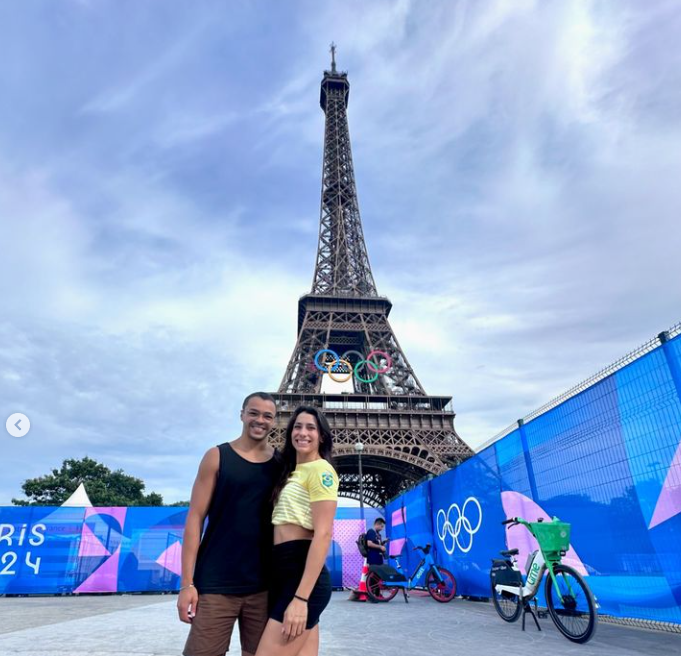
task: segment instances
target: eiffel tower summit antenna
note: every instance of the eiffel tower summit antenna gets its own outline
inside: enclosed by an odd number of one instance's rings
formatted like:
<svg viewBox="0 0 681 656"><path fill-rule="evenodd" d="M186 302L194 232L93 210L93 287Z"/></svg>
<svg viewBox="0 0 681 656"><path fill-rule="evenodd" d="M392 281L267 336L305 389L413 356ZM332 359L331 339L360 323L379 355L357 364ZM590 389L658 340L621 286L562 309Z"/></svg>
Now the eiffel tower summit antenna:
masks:
<svg viewBox="0 0 681 656"><path fill-rule="evenodd" d="M297 340L275 398L279 406L280 422L273 435L275 444L282 446L286 424L296 407L304 404L320 407L328 417L334 436L335 463L340 477L340 495L353 498L360 497L357 442L362 442L363 498L372 505L384 505L386 501L428 474L438 474L474 454L455 431L451 396L429 396L408 361L388 320L393 303L378 293L370 264L362 227L354 173L347 113L350 86L347 73L336 70L336 45L331 43L331 71L324 71L320 91L320 105L325 115L325 122L319 236L311 291L298 300Z"/></svg>

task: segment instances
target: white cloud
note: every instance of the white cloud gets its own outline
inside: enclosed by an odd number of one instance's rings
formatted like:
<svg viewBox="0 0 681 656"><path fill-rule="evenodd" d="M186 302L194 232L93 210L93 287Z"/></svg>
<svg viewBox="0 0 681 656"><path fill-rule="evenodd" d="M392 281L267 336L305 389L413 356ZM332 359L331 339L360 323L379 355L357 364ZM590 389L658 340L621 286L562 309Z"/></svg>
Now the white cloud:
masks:
<svg viewBox="0 0 681 656"><path fill-rule="evenodd" d="M6 459L15 479L0 491L5 500L17 495L20 479L45 473L68 455L86 451L142 477L171 500L186 498L198 458L207 445L235 433L238 401L252 387L276 388L295 340L298 296L309 289L316 244L319 178L323 130L317 87L332 39L338 44L338 66L349 71L351 86L349 116L364 229L378 290L393 300L391 324L421 382L430 393L453 396L459 434L475 445L677 321L681 298L674 268L681 243L678 219L681 152L678 20L673 4L596 2L500 2L379 2L304 6L266 38L253 40L265 19L246 12L239 16L240 38L231 17L205 10L176 46L161 40L130 55L148 63L134 70L125 65L96 85L63 92L65 108L46 139L40 125L19 134L0 124L5 161L0 166L0 244L9 244L0 260L0 289L6 314L0 353L0 410L27 412L33 421L29 457L15 444ZM34 72L15 101L31 118L32 97L45 80Z"/></svg>
<svg viewBox="0 0 681 656"><path fill-rule="evenodd" d="M98 92L79 109L80 114L108 114L126 109L143 93L149 93L162 77L172 74L174 69L181 65L183 60L188 57L204 35L211 21L200 11L192 13L190 22L186 25L182 36L168 41L167 45L151 60L136 62L121 69L119 74L115 68L117 80L114 84L107 84L107 88Z"/></svg>
<svg viewBox="0 0 681 656"><path fill-rule="evenodd" d="M211 137L222 131L226 127L234 123L240 116L235 113L226 113L221 115L207 115L189 116L181 114L168 118L159 128L156 138L159 144L164 147L169 148L182 144Z"/></svg>
<svg viewBox="0 0 681 656"><path fill-rule="evenodd" d="M4 311L11 316L51 314L61 316L81 313L91 304L93 292L85 280L86 256L91 245L89 232L75 214L69 199L54 194L47 183L45 172L38 169L19 174L0 164L0 243L4 244L3 256L0 260L0 295L5 305Z"/></svg>

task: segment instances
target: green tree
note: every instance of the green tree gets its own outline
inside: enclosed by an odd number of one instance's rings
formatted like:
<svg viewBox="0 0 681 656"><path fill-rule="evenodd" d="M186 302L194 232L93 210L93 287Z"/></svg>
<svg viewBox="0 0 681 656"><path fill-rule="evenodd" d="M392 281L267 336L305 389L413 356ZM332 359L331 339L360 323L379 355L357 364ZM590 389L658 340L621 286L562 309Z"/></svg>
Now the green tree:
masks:
<svg viewBox="0 0 681 656"><path fill-rule="evenodd" d="M73 459L64 460L61 469L53 469L51 473L45 476L26 480L21 486L28 499L12 499L13 504L19 506L58 506L64 503L82 482L93 505L106 507L121 506L163 506L163 500L160 494L154 493L144 494L145 485L142 480L126 474L120 469L112 472L108 467L88 457L79 460Z"/></svg>

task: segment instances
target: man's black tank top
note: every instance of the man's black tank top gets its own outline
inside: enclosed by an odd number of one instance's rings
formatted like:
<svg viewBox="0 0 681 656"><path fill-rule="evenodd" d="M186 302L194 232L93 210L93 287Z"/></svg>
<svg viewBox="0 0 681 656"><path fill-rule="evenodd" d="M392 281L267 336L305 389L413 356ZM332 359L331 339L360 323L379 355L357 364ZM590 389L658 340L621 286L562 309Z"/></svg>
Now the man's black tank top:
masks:
<svg viewBox="0 0 681 656"><path fill-rule="evenodd" d="M238 455L228 443L219 444L220 462L216 485L208 513L208 524L200 542L194 574L194 583L199 593L246 594L264 591L268 588L270 558L273 538L271 493L281 471L281 466L277 455L265 463L253 463Z"/></svg>

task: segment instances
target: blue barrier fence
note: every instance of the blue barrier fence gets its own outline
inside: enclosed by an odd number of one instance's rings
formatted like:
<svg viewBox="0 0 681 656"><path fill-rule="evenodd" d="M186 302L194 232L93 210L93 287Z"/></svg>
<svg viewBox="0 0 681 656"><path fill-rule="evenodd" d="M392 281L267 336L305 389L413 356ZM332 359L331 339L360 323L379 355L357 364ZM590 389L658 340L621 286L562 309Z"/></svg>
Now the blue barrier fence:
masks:
<svg viewBox="0 0 681 656"><path fill-rule="evenodd" d="M504 529L500 523L505 517L520 516L531 520L555 516L572 524L572 547L565 560L584 573L601 606L601 612L616 616L681 623L681 335L656 341L655 346L561 402L523 422L459 467L423 484L393 500L385 509L393 544L408 560L416 557L410 546L427 542L434 544L438 561L455 573L461 595L488 597L490 560L503 548L520 548L519 564L524 567L526 556L536 546L525 528Z"/></svg>
<svg viewBox="0 0 681 656"><path fill-rule="evenodd" d="M149 592L176 591L179 587L181 568L181 547L187 507L114 507L74 508L33 506L29 507L0 507L0 594ZM366 509L363 517L358 508L339 508L335 517L333 540L327 560L334 587L356 587L361 575L363 561L357 549L356 538L372 524L379 511L375 509Z"/></svg>

